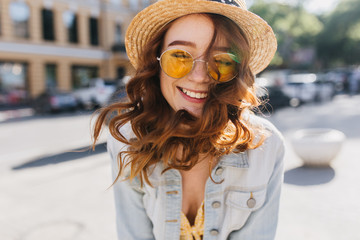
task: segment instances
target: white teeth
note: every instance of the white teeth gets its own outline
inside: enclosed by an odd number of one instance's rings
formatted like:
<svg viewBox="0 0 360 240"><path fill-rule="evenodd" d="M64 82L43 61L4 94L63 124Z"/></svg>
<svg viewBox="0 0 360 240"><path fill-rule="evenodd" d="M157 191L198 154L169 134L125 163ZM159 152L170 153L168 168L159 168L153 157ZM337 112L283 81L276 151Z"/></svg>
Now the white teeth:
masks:
<svg viewBox="0 0 360 240"><path fill-rule="evenodd" d="M181 89L185 94L193 98L202 99L207 97L207 93L196 93L185 89Z"/></svg>

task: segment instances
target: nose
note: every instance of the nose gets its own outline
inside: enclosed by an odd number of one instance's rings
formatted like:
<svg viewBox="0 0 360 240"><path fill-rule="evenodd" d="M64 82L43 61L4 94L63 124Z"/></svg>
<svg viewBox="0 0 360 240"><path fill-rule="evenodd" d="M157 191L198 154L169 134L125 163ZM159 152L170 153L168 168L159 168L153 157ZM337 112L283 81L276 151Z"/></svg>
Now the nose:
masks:
<svg viewBox="0 0 360 240"><path fill-rule="evenodd" d="M205 83L210 81L210 78L208 74L207 67L207 62L204 60L198 59L194 61L194 65L192 70L191 71L188 75L188 79L192 81L195 81L201 83Z"/></svg>

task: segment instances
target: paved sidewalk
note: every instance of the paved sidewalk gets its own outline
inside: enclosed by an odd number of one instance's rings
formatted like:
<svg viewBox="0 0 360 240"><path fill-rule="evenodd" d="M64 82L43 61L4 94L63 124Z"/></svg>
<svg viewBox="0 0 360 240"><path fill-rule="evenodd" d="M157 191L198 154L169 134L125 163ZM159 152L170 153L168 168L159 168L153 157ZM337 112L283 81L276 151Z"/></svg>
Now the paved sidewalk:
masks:
<svg viewBox="0 0 360 240"><path fill-rule="evenodd" d="M360 223L360 190L359 186L360 178L360 96L349 97L345 96L338 96L334 101L321 105L311 105L293 109L282 110L276 113L270 120L281 130L285 137L287 145L287 151L285 157L285 176L281 202L280 217L277 240L360 240L360 233L359 229ZM333 128L344 132L347 138L340 153L328 168L304 168L301 161L293 152L290 141L295 130L308 127L320 127Z"/></svg>
<svg viewBox="0 0 360 240"><path fill-rule="evenodd" d="M23 107L25 108L15 109L0 110L0 123L6 121L13 119L17 119L26 117L33 116L34 114L34 110L31 108Z"/></svg>
<svg viewBox="0 0 360 240"><path fill-rule="evenodd" d="M360 96L351 97L339 96L330 103L303 106L299 108L278 110L270 119L284 134L287 146L284 184L281 201L280 218L277 240L360 240L360 206L360 192L359 188L360 178ZM64 130L56 128L59 135L56 144L41 142L43 154L49 149L48 155L40 156L31 156L19 155L17 161L10 165L4 164L0 172L0 240L116 240L114 216L113 190L106 190L110 185L110 163L104 144L99 144L96 153L63 151L78 143L82 146L87 140L80 140L85 136L90 117L83 115L72 119ZM303 168L300 160L292 151L290 140L294 130L306 127L329 127L342 130L348 138L339 154L329 168ZM36 134L36 121L45 129L52 120L59 125L60 119L35 119L23 122L31 128L19 127L16 122L0 126L0 131L3 135L6 129L14 127L14 131L7 131L8 137L14 132ZM68 138L66 131L75 131L71 129L80 129L85 132L71 134L73 139ZM0 152L0 162L6 152L3 148ZM54 152L56 145L63 148L61 152ZM3 141L1 145L13 150L10 145ZM33 148L40 144L27 143L27 145ZM26 163L23 159L32 159L32 164ZM27 149L18 148L19 152ZM35 154L29 150L27 154Z"/></svg>

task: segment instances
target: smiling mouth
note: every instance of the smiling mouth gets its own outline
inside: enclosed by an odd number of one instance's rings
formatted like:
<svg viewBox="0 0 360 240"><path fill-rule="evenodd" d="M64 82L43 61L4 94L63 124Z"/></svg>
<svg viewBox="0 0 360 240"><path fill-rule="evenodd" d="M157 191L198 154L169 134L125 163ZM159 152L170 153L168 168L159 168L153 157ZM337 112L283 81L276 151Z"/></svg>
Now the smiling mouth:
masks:
<svg viewBox="0 0 360 240"><path fill-rule="evenodd" d="M190 97L198 99L204 99L209 95L206 93L192 92L192 91L182 88L179 87L180 90L185 94Z"/></svg>

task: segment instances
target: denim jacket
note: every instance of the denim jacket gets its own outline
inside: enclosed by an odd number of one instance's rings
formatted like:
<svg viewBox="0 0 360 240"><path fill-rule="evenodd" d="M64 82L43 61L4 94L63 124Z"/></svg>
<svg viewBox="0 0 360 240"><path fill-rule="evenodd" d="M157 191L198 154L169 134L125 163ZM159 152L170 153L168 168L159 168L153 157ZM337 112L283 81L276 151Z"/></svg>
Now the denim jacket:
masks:
<svg viewBox="0 0 360 240"><path fill-rule="evenodd" d="M274 240L277 225L280 193L283 177L283 162L284 148L282 136L270 122L253 115L252 122L263 125L270 133L261 147L236 154L230 154L222 157L211 173L215 182L224 181L220 184L215 183L209 178L206 183L204 205L205 220L203 240ZM140 188L140 181L136 178L131 181L117 181L113 186L115 199L118 240L179 240L180 232L180 215L182 204L182 182L179 170L171 169L162 174L163 164L157 163L149 177L153 187L146 184ZM119 142L110 135L107 147L112 159L113 177L118 175L117 154L126 148L125 144ZM121 128L121 133L128 138L132 137L132 132L129 124Z"/></svg>

